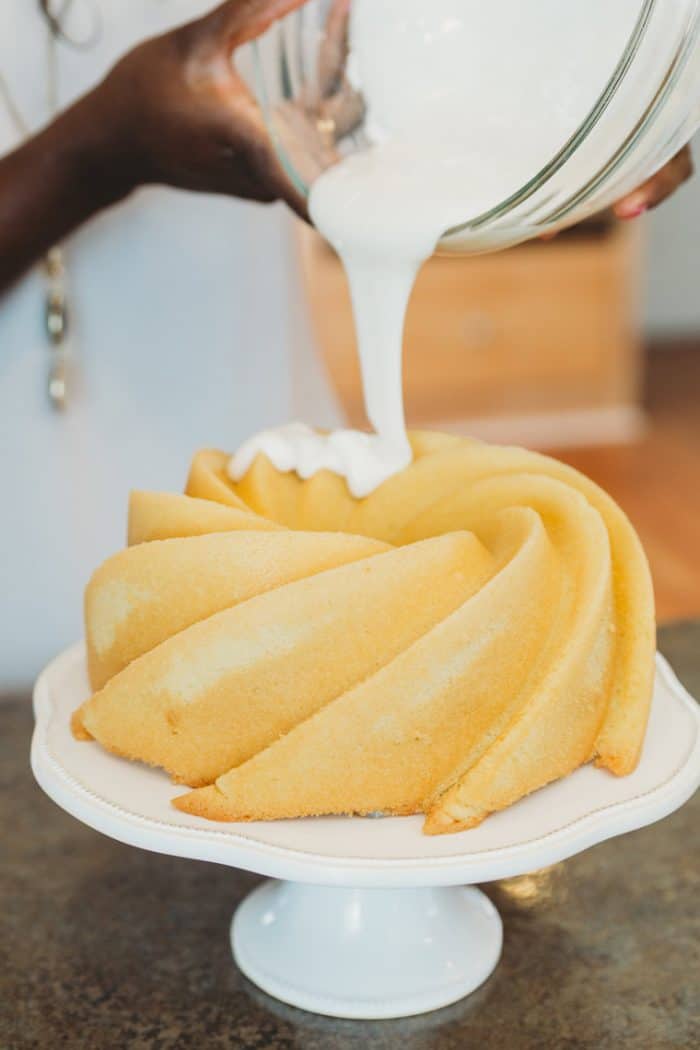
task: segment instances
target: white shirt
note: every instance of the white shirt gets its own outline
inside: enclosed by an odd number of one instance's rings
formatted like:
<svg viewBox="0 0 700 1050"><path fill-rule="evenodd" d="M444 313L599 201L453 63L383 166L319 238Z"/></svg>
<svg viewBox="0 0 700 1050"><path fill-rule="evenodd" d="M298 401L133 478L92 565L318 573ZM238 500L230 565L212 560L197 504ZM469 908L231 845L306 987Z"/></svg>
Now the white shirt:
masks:
<svg viewBox="0 0 700 1050"><path fill-rule="evenodd" d="M68 412L59 416L48 407L46 384L50 353L43 329L44 280L39 271L32 273L0 301L0 506L3 555L0 561L0 690L29 681L52 654L81 634L81 591L93 568L124 543L129 488L182 489L192 451L201 445L233 448L251 432L300 414L319 424L332 424L334 412L321 379L309 373L307 328L284 210L151 187L91 222L65 244L79 384L70 391ZM59 87L62 106L96 83L117 57L136 42L212 7L202 0L75 0L75 19L85 19L88 4L99 5L103 30L98 45L87 52L59 46ZM4 0L0 7L0 66L21 111L34 129L46 120L46 30L35 2ZM301 404L292 389L293 357L304 350L312 404ZM16 145L16 132L0 102L0 154Z"/></svg>

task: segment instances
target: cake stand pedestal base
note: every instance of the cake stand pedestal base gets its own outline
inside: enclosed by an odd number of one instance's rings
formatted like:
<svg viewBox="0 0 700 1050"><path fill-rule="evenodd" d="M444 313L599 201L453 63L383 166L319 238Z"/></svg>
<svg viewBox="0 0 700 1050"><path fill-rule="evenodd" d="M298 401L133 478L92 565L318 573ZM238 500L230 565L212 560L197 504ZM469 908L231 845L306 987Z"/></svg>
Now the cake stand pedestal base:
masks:
<svg viewBox="0 0 700 1050"><path fill-rule="evenodd" d="M242 972L264 991L289 1004L318 1013L341 1018L382 1019L420 1014L452 1003L478 988L492 973L501 954L502 924L495 907L481 891L471 887L441 887L402 889L376 889L314 886L270 879L254 890L237 909L230 932L234 957Z"/></svg>

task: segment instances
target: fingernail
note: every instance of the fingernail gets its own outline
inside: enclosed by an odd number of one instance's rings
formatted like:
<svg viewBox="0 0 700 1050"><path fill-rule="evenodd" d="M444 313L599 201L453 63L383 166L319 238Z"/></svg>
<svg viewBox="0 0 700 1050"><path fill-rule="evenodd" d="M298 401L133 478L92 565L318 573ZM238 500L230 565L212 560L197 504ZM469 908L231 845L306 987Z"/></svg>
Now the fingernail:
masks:
<svg viewBox="0 0 700 1050"><path fill-rule="evenodd" d="M629 220L635 219L645 213L648 209L648 203L634 203L634 202L618 208L616 212L620 219Z"/></svg>

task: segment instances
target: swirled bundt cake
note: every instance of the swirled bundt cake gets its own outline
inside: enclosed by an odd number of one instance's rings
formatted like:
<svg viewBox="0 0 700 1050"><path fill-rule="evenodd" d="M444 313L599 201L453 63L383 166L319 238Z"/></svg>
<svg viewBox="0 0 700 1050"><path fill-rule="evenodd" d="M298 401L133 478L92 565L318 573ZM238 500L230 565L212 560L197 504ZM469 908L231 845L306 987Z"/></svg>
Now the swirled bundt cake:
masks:
<svg viewBox="0 0 700 1050"><path fill-rule="evenodd" d="M613 501L583 475L544 455L442 435L413 433L414 462L364 500L353 499L341 478L325 471L306 481L277 471L262 454L238 484L227 476L228 455L210 450L195 456L185 495L134 492L130 505L129 546L100 567L87 587L85 607L89 672L95 694L74 714L73 731L117 754L158 765L193 790L173 800L178 809L220 821L262 820L324 814L425 814L427 833L462 830L591 760L620 776L634 770L643 743L653 683L655 635L652 587L646 559L631 524Z"/></svg>

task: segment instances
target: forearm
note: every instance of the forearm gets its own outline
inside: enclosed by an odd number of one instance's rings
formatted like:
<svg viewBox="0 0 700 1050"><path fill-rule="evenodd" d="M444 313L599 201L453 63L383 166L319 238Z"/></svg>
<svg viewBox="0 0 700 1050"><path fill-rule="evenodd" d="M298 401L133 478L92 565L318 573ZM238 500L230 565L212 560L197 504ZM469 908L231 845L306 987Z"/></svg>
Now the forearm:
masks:
<svg viewBox="0 0 700 1050"><path fill-rule="evenodd" d="M141 44L119 61L102 83L36 136L0 162L0 294L49 249L100 210L122 199L140 184L153 183L264 202L282 199L304 217L307 205L285 174L267 135L262 117L232 62L234 51L305 0L228 0L205 17Z"/></svg>
<svg viewBox="0 0 700 1050"><path fill-rule="evenodd" d="M102 209L125 197L135 184L113 144L115 139L106 114L100 113L99 96L91 95L82 99L42 131L13 152L0 160L0 295L50 248Z"/></svg>

